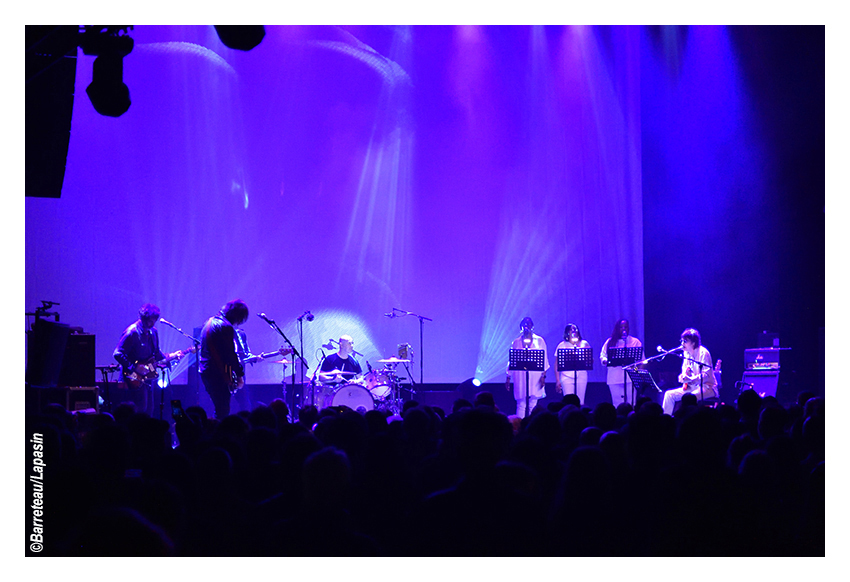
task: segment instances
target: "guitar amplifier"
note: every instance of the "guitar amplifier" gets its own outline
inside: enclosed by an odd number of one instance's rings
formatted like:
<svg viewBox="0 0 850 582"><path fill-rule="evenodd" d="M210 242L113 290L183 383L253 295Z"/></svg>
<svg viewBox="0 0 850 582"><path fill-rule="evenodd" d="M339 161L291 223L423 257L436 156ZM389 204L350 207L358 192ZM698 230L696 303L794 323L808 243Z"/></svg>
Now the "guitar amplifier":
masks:
<svg viewBox="0 0 850 582"><path fill-rule="evenodd" d="M780 357L781 349L777 348L754 348L752 349L745 349L745 370L750 371L778 371L780 368Z"/></svg>
<svg viewBox="0 0 850 582"><path fill-rule="evenodd" d="M99 412L99 390L97 386L75 386L71 387L67 387L66 400L66 410L73 411L88 409L93 409Z"/></svg>

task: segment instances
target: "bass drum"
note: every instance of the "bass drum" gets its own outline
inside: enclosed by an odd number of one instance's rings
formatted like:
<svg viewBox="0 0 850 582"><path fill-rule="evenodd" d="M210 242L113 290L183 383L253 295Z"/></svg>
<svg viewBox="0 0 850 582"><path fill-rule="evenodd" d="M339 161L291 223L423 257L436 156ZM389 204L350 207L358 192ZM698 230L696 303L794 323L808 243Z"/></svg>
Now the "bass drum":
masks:
<svg viewBox="0 0 850 582"><path fill-rule="evenodd" d="M372 395L365 387L356 383L349 383L341 386L334 394L331 401L331 406L346 406L353 410L358 411L361 407L366 411L375 409L375 404Z"/></svg>

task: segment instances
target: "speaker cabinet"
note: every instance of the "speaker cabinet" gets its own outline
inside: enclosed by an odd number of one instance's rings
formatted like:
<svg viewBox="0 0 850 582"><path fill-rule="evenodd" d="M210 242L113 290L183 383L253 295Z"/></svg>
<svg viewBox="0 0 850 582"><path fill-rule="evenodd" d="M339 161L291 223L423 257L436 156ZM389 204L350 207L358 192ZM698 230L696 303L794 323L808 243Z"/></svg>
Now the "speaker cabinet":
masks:
<svg viewBox="0 0 850 582"><path fill-rule="evenodd" d="M95 334L70 334L67 339L58 384L60 386L95 386Z"/></svg>
<svg viewBox="0 0 850 582"><path fill-rule="evenodd" d="M746 384L751 384L754 391L763 397L769 396L776 397L779 380L779 371L744 371L742 382Z"/></svg>

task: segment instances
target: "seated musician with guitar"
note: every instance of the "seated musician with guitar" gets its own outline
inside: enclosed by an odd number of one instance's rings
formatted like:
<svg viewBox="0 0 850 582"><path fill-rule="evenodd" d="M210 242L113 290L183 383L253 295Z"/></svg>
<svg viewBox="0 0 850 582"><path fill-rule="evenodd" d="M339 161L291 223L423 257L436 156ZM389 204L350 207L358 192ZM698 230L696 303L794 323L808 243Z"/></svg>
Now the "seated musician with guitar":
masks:
<svg viewBox="0 0 850 582"><path fill-rule="evenodd" d="M664 392L662 407L665 414L672 415L675 403L681 400L683 395L687 393L693 394L699 399L717 397L716 381L710 353L701 343L700 333L695 329L689 327L681 335L681 344L684 352L683 356L682 369L679 380L683 384L681 388L672 389ZM705 365L700 367L697 362Z"/></svg>
<svg viewBox="0 0 850 582"><path fill-rule="evenodd" d="M165 355L160 349L158 334L155 325L160 318L160 309L155 305L147 303L140 308L139 319L125 329L114 351L113 356L122 368L124 382L128 388L138 392L139 403L139 411L152 415L154 405L152 391L152 387L157 375L157 366L180 358L195 349L193 348Z"/></svg>

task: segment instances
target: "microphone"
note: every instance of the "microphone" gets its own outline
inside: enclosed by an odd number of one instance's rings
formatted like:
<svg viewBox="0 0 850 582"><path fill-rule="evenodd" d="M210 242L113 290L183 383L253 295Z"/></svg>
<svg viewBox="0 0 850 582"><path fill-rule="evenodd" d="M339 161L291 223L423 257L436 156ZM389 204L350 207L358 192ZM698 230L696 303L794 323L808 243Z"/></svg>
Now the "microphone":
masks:
<svg viewBox="0 0 850 582"><path fill-rule="evenodd" d="M163 324L168 326L178 331L181 331L176 325L162 318L161 317L159 321Z"/></svg>
<svg viewBox="0 0 850 582"><path fill-rule="evenodd" d="M314 319L314 315L308 310L297 319L300 321L306 317L307 321L313 321Z"/></svg>
<svg viewBox="0 0 850 582"><path fill-rule="evenodd" d="M393 318L397 317L394 311L390 313L385 313L384 316L389 318Z"/></svg>
<svg viewBox="0 0 850 582"><path fill-rule="evenodd" d="M324 344L321 346L323 349L332 350L333 348L333 340L328 340L330 341L326 344Z"/></svg>
<svg viewBox="0 0 850 582"><path fill-rule="evenodd" d="M373 371L371 365L369 361L367 359L366 363L370 373Z"/></svg>
<svg viewBox="0 0 850 582"><path fill-rule="evenodd" d="M356 355L363 357L363 354L359 352L355 351L357 350L352 350L352 352L355 356Z"/></svg>
<svg viewBox="0 0 850 582"><path fill-rule="evenodd" d="M266 321L267 323L272 324L274 323L274 321L267 317L265 313L259 313L258 316L259 317Z"/></svg>

